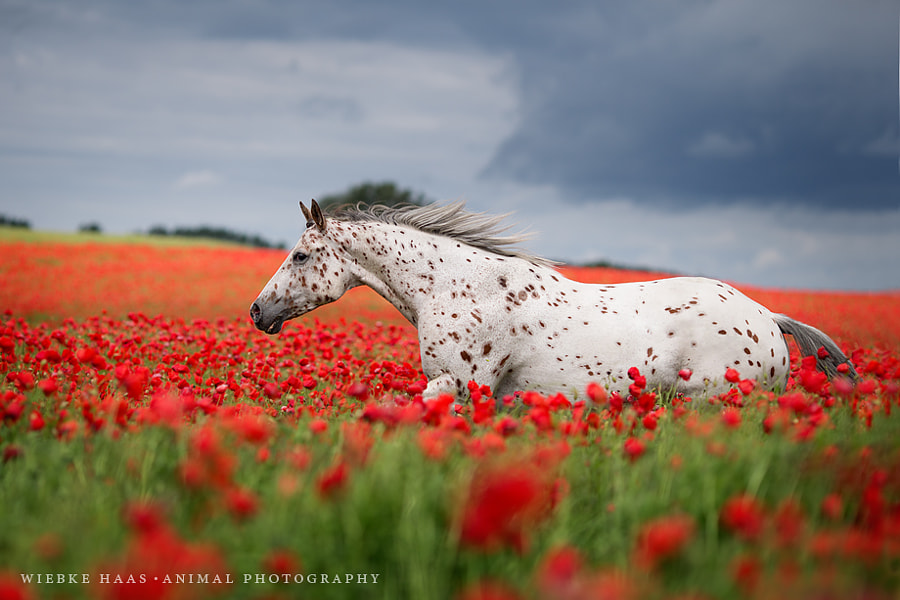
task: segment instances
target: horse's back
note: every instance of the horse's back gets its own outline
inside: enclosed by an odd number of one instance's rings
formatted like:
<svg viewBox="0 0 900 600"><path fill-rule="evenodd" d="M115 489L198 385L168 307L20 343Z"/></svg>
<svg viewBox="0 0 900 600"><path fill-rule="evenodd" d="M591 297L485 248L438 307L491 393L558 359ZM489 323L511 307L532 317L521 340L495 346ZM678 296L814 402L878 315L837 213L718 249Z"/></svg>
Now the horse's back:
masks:
<svg viewBox="0 0 900 600"><path fill-rule="evenodd" d="M744 377L775 383L785 377L788 361L786 345L771 312L726 283L698 277L679 277L653 281L611 285L593 285L561 281L561 291L567 290L564 303L548 303L547 318L538 322L543 336L523 352L517 384L551 380L552 386L580 390L590 381L602 381L615 390L628 388L627 370L637 366L651 387L674 388L687 393L719 391L725 387L725 369L734 368ZM684 369L690 370L694 376L687 382L677 376Z"/></svg>

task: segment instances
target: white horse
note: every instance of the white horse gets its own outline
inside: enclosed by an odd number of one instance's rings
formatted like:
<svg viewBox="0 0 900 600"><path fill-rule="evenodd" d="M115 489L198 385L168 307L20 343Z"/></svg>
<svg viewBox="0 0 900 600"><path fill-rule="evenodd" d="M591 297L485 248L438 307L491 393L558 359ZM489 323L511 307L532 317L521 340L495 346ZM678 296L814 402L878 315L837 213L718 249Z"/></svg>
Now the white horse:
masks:
<svg viewBox="0 0 900 600"><path fill-rule="evenodd" d="M793 335L804 356L824 347L828 356L819 359L819 368L832 375L847 360L833 341L817 329L766 309L727 284L706 278L684 277L617 285L591 285L568 280L553 268L554 263L514 249L524 236L502 236L501 217L467 212L463 203L422 207L350 209L327 218L314 200L309 210L301 203L308 228L249 309L256 327L269 334L279 333L284 322L338 299L350 288L366 284L390 302L418 329L422 367L428 381L425 399L447 393L464 398L468 381L489 385L497 398L522 390L578 396L592 380L623 394L630 384L627 369L637 366L649 387L694 394L718 393L730 387L723 377L730 367L770 388L784 383L789 371L789 351L783 334ZM686 369L693 374L686 380L678 374Z"/></svg>

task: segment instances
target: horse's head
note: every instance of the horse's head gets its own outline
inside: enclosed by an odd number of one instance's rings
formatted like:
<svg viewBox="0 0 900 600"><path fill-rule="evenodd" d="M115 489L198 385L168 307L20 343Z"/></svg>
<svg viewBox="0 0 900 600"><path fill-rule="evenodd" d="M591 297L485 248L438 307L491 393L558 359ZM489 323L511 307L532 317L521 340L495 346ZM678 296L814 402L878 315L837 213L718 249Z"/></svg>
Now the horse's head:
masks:
<svg viewBox="0 0 900 600"><path fill-rule="evenodd" d="M307 229L279 268L266 285L250 308L250 316L257 328L269 334L276 334L280 331L285 321L298 317L320 306L337 300L348 289L353 286L353 277L345 262L339 247L326 236L326 218L314 199L309 210L301 202L300 206L307 220Z"/></svg>

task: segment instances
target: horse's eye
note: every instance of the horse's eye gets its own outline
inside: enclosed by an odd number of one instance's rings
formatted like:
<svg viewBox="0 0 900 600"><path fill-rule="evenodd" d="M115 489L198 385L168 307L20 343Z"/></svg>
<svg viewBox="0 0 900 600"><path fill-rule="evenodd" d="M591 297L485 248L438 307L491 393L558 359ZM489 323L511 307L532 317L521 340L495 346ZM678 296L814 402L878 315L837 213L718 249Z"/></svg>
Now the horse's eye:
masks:
<svg viewBox="0 0 900 600"><path fill-rule="evenodd" d="M303 253L298 251L293 254L292 260L295 265L299 265L305 263L309 257Z"/></svg>

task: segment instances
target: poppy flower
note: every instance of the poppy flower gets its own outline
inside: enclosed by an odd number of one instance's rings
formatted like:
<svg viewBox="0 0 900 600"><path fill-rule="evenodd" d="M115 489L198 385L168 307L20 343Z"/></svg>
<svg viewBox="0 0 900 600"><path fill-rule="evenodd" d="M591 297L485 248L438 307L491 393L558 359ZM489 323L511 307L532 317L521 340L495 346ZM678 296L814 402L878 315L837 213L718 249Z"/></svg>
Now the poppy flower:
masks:
<svg viewBox="0 0 900 600"><path fill-rule="evenodd" d="M644 453L646 448L644 444L639 438L629 437L624 441L624 449L625 453L631 461L634 461L641 457Z"/></svg>
<svg viewBox="0 0 900 600"><path fill-rule="evenodd" d="M255 515L258 510L259 502L258 498L252 491L242 488L234 487L225 491L225 504L228 510L235 519L239 521L243 521Z"/></svg>
<svg viewBox="0 0 900 600"><path fill-rule="evenodd" d="M794 546L799 542L804 530L805 523L804 514L799 504L789 497L778 506L773 514L773 520L775 533L778 542L781 546L786 547Z"/></svg>
<svg viewBox="0 0 900 600"><path fill-rule="evenodd" d="M45 421L41 413L37 410L33 410L29 417L29 430L34 431L38 431L44 428L45 424Z"/></svg>
<svg viewBox="0 0 900 600"><path fill-rule="evenodd" d="M578 579L584 567L584 561L578 550L570 546L562 546L551 550L543 559L536 569L536 581L538 589L547 597L557 597L564 598L569 596L578 586Z"/></svg>
<svg viewBox="0 0 900 600"><path fill-rule="evenodd" d="M728 499L723 506L720 513L720 519L723 525L740 537L749 541L757 540L761 536L765 522L765 515L762 507L753 496L745 495L737 495Z"/></svg>
<svg viewBox="0 0 900 600"><path fill-rule="evenodd" d="M523 597L506 584L493 581L482 581L475 584L472 584L465 588L456 598L456 600L522 600Z"/></svg>
<svg viewBox="0 0 900 600"><path fill-rule="evenodd" d="M587 395L595 405L601 406L604 405L607 401L608 394L605 388L596 382L590 382L587 386L586 391Z"/></svg>
<svg viewBox="0 0 900 600"><path fill-rule="evenodd" d="M669 515L652 520L641 527L636 539L634 551L634 559L636 564L651 570L661 563L676 556L684 550L692 538L695 528L694 520L686 515Z"/></svg>
<svg viewBox="0 0 900 600"><path fill-rule="evenodd" d="M321 434L327 431L328 427L328 423L323 419L317 418L310 421L309 426L310 431L316 434Z"/></svg>
<svg viewBox="0 0 900 600"><path fill-rule="evenodd" d="M29 600L34 597L31 593L30 589L23 583L21 577L18 573L6 572L0 572L0 600Z"/></svg>
<svg viewBox="0 0 900 600"><path fill-rule="evenodd" d="M316 489L322 499L333 499L346 487L349 476L349 470L344 462L340 462L327 469L320 475L316 482Z"/></svg>
<svg viewBox="0 0 900 600"><path fill-rule="evenodd" d="M460 540L464 545L490 552L506 545L522 553L527 543L526 535L532 527L545 520L552 511L555 482L546 471L536 469L527 461L510 462L501 461L494 463L483 463L478 466L469 484L463 501L460 519Z"/></svg>
<svg viewBox="0 0 900 600"><path fill-rule="evenodd" d="M738 388L743 395L746 396L752 393L756 386L756 381L749 379L743 379L738 383Z"/></svg>
<svg viewBox="0 0 900 600"><path fill-rule="evenodd" d="M741 380L740 373L736 370L732 368L728 368L725 373L725 380L730 383L735 384Z"/></svg>
<svg viewBox="0 0 900 600"><path fill-rule="evenodd" d="M50 396L54 395L59 388L59 385L56 379L52 377L49 377L42 380L38 383L38 387L45 395Z"/></svg>
<svg viewBox="0 0 900 600"><path fill-rule="evenodd" d="M748 594L752 594L757 587L761 575L762 567L759 561L756 557L748 555L743 555L736 558L731 565L731 572L734 580L738 587Z"/></svg>
<svg viewBox="0 0 900 600"><path fill-rule="evenodd" d="M292 574L300 573L302 569L300 561L292 551L284 549L276 549L269 552L262 560L262 567L265 572L273 575Z"/></svg>
<svg viewBox="0 0 900 600"><path fill-rule="evenodd" d="M741 414L740 410L734 407L728 407L724 408L721 416L722 422L726 427L733 429L739 427L741 422Z"/></svg>

